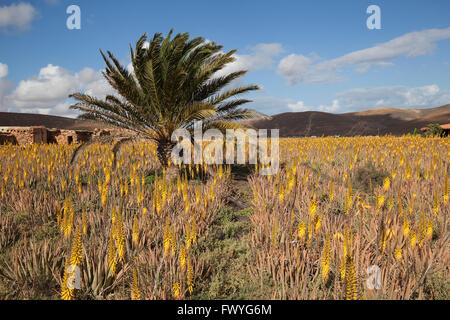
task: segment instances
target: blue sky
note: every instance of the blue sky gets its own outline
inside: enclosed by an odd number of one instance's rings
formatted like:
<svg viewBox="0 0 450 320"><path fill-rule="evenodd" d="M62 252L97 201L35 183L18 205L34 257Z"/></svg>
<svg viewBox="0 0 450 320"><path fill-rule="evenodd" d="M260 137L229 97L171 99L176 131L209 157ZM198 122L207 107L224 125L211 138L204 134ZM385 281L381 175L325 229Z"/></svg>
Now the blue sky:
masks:
<svg viewBox="0 0 450 320"><path fill-rule="evenodd" d="M223 45L225 50L237 49L236 62L226 67L225 72L244 68L250 71L239 84L256 83L264 89L247 96L253 100L251 107L268 114L295 111L315 110L340 113L382 107L421 108L436 107L450 102L450 0L373 1L357 0L335 1L174 1L169 2L136 0L126 1L87 1L43 0L0 1L0 111L27 112L72 116L77 115L67 107L71 104L66 95L75 91L83 91L100 97L112 92L99 73L105 65L97 49L110 50L125 65L129 65L129 43L135 43L142 33L168 32L172 28L177 32L189 32L191 36L200 36ZM73 3L81 8L81 30L68 30L66 8ZM369 30L366 25L367 15L366 10L369 5L378 5L381 11L381 30Z"/></svg>

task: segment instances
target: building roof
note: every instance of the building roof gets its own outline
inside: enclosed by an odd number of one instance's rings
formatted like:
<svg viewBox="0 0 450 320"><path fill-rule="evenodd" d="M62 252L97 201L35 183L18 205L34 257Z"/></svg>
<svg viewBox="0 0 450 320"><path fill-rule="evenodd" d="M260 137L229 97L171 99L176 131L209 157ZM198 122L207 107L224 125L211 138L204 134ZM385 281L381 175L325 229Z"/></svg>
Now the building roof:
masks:
<svg viewBox="0 0 450 320"><path fill-rule="evenodd" d="M450 129L450 123L446 124L440 124L440 125L442 129L446 129L446 130ZM419 129L422 131L424 131L428 129L428 127L423 127Z"/></svg>

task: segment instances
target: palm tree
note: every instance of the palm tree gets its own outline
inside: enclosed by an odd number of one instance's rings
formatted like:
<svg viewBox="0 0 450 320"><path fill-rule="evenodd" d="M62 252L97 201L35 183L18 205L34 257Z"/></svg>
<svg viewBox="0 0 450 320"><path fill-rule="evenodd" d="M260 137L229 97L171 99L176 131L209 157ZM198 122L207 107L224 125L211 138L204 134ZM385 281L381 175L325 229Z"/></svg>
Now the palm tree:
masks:
<svg viewBox="0 0 450 320"><path fill-rule="evenodd" d="M240 120L264 116L256 111L240 107L251 100L236 98L240 94L259 89L258 85L250 85L234 88L227 87L232 81L246 74L245 70L218 76L217 72L236 59L232 55L237 51L221 52L222 46L212 42L207 42L201 37L190 39L188 33L178 34L172 39L172 29L165 38L159 33L155 34L148 44L146 33L137 41L134 51L130 44L132 71L121 65L111 52L107 52L108 57L100 50L107 67L103 73L104 77L115 90L118 95L109 95L103 100L81 93L70 94L79 102L69 107L83 112L78 118L97 121L128 130L134 134L123 138L118 142L130 141L136 138L152 140L156 143L158 160L165 167L175 144L171 139L172 133L180 127L192 131L195 120L203 120L203 129L216 128L223 131L230 128L235 129L241 127ZM117 153L118 144L112 150Z"/></svg>

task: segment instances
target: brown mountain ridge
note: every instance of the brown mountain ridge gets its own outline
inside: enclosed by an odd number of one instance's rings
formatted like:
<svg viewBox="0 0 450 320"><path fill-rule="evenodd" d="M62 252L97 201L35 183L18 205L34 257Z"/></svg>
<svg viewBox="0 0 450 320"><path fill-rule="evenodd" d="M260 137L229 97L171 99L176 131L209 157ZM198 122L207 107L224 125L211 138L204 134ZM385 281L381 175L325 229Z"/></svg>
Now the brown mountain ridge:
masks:
<svg viewBox="0 0 450 320"><path fill-rule="evenodd" d="M415 128L419 129L431 123L437 123L441 124L450 123L450 104L435 108L419 109L381 108L363 111L338 114L314 111L298 112L290 112L274 115L269 119L253 120L247 122L253 127L259 129L280 129L280 136L323 136L338 135L343 136L366 135L383 135L387 134L400 135L413 132Z"/></svg>
<svg viewBox="0 0 450 320"><path fill-rule="evenodd" d="M96 123L91 121L80 120L76 119L58 116L37 114L25 113L0 112L0 127L5 126L19 127L24 126L43 126L47 128L52 128L70 130L93 130L96 128L105 128L105 125Z"/></svg>
<svg viewBox="0 0 450 320"><path fill-rule="evenodd" d="M441 124L450 123L450 104L435 108L419 109L380 108L363 111L338 114L314 111L298 112L290 112L273 115L268 119L253 120L245 122L257 129L280 129L280 136L323 136L338 135L342 136L365 135L383 135L388 134L399 135L411 132L416 128L418 129L431 123L437 123ZM92 130L96 128L103 128L107 126L93 122L57 116L35 114L0 112L0 126L43 126L50 128L77 130Z"/></svg>

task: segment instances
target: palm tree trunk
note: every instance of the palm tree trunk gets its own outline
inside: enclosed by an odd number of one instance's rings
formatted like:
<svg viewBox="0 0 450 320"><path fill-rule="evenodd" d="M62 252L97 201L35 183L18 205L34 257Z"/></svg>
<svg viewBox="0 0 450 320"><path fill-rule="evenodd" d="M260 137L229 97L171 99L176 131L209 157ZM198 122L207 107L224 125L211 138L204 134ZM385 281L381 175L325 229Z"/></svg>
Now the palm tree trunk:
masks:
<svg viewBox="0 0 450 320"><path fill-rule="evenodd" d="M168 165L169 158L171 157L171 153L173 149L176 144L174 142L170 141L166 141L164 142L160 142L157 146L157 156L160 163L163 167L167 167Z"/></svg>
<svg viewBox="0 0 450 320"><path fill-rule="evenodd" d="M166 141L166 142L159 143L157 147L157 155L158 159L161 164L166 170L166 176L170 181L178 175L180 171L178 166L173 164L173 161L169 167L169 160L171 156L172 151L176 143L170 141Z"/></svg>

